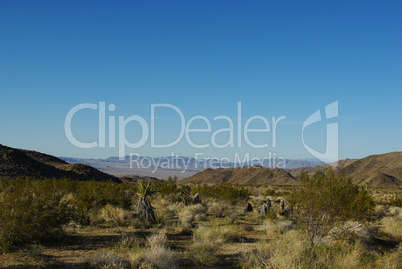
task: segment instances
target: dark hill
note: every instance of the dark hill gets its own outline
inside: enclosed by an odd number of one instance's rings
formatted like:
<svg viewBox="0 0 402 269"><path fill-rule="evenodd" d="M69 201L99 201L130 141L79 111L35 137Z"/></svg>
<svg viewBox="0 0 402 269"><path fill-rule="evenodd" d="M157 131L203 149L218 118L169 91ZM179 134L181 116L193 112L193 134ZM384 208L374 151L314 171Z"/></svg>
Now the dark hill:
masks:
<svg viewBox="0 0 402 269"><path fill-rule="evenodd" d="M113 176L102 172L88 165L80 164L69 164L59 158L49 155L33 151L17 149L1 145L0 146L0 178L18 178L22 177L39 178L70 178L74 180L88 180L93 179L99 181L105 181L110 179L116 182L121 182L119 179Z"/></svg>
<svg viewBox="0 0 402 269"><path fill-rule="evenodd" d="M224 183L241 184L256 184L285 185L296 185L300 182L294 178L291 174L282 169L274 168L256 167L246 166L248 167L227 168L211 169L207 169L188 178L181 180L180 179L180 183L195 183L220 184Z"/></svg>

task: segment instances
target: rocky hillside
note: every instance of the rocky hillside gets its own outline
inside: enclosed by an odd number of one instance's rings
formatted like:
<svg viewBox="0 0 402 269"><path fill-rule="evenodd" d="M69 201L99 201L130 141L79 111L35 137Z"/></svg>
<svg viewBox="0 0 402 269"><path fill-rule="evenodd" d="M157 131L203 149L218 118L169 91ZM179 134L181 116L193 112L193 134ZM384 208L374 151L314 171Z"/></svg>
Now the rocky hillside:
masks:
<svg viewBox="0 0 402 269"><path fill-rule="evenodd" d="M102 172L88 165L82 164L70 164L56 157L38 152L11 148L0 144L0 178L18 178L22 177L39 178L70 178L76 180L87 180L94 179L98 181L105 181L111 179L116 182L121 182L121 180L111 175Z"/></svg>
<svg viewBox="0 0 402 269"><path fill-rule="evenodd" d="M212 184L226 183L251 184L291 185L300 184L299 177L302 172L306 172L311 175L326 168L330 168L342 173L346 176L352 177L354 183L360 185L366 185L372 187L402 187L402 152L394 152L378 155L373 155L360 159L347 159L338 161L338 162L321 166L305 167L287 170L266 168L262 167L244 167L221 169L208 169L180 181L183 183L191 183L196 182Z"/></svg>
<svg viewBox="0 0 402 269"><path fill-rule="evenodd" d="M257 167L253 167L248 166L248 167L227 168L211 169L207 169L188 178L181 180L180 183L193 183L200 182L198 183L217 184L225 183L240 184L259 184L282 185L294 185L299 184L299 181L294 178L291 174L282 169L274 168Z"/></svg>
<svg viewBox="0 0 402 269"><path fill-rule="evenodd" d="M342 170L345 167L360 159L343 159L345 160L340 160L336 162L320 166L309 166L292 169L287 169L288 172L292 174L293 177L298 178L299 178L302 172L306 172L307 173L311 176L315 174L318 171L320 171L326 168L336 169L334 170L338 171Z"/></svg>
<svg viewBox="0 0 402 269"><path fill-rule="evenodd" d="M373 155L360 159L347 159L338 161L338 162L322 166L306 167L288 170L295 178L299 178L302 171L307 172L310 176L317 172L326 168L331 168L344 173L344 175L352 177L354 183L360 185L367 185L373 187L387 187L402 186L402 152L394 152L390 153Z"/></svg>
<svg viewBox="0 0 402 269"><path fill-rule="evenodd" d="M402 152L394 152L386 154L372 155L367 157L356 161L346 166L342 170L346 176L351 176L356 184L365 185L376 187L383 187L402 186Z"/></svg>

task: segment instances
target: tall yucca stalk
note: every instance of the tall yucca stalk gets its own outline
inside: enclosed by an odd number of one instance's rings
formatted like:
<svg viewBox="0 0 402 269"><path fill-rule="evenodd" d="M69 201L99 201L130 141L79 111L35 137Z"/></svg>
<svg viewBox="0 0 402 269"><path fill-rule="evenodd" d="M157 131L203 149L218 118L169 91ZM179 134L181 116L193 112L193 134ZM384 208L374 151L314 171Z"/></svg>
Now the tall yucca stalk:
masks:
<svg viewBox="0 0 402 269"><path fill-rule="evenodd" d="M145 182L141 180L137 180L137 191L140 197L136 205L137 211L140 219L145 222L150 223L155 223L156 221L154 209L150 202L149 197L149 196L155 192L150 181Z"/></svg>

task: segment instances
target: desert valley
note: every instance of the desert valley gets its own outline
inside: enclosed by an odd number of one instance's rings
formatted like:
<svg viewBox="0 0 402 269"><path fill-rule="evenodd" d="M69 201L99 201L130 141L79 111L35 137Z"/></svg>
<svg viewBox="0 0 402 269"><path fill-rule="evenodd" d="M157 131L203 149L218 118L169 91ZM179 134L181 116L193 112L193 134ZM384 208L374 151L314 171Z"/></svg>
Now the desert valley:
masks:
<svg viewBox="0 0 402 269"><path fill-rule="evenodd" d="M309 166L285 170L258 166L213 169L209 168L183 179L130 176L116 177L84 164L70 164L56 157L33 151L0 146L0 199L2 263L3 268L189 268L300 268L385 268L398 268L401 264L401 250L398 246L402 239L402 152L373 155L362 159L342 160L335 165ZM309 217L319 217L320 212L331 216L330 220L318 224L310 223L300 214L308 214L302 209L311 205L320 209ZM302 196L317 187L323 193L317 197ZM348 205L343 195L350 197L352 204ZM353 214L344 212L344 207ZM336 210L335 215L331 215L332 209ZM342 188L348 188L344 194ZM332 182L329 186L325 181Z"/></svg>

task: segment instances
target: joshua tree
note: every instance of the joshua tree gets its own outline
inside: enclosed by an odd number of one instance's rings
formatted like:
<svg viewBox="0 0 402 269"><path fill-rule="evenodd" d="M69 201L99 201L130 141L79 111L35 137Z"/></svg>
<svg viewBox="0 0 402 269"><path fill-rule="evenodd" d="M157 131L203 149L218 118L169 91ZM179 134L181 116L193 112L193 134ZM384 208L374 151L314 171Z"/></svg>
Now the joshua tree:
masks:
<svg viewBox="0 0 402 269"><path fill-rule="evenodd" d="M137 191L140 197L136 205L137 211L141 220L148 223L154 223L156 222L154 209L149 200L149 195L150 195L155 192L152 186L150 181L145 182L141 180L137 180Z"/></svg>

